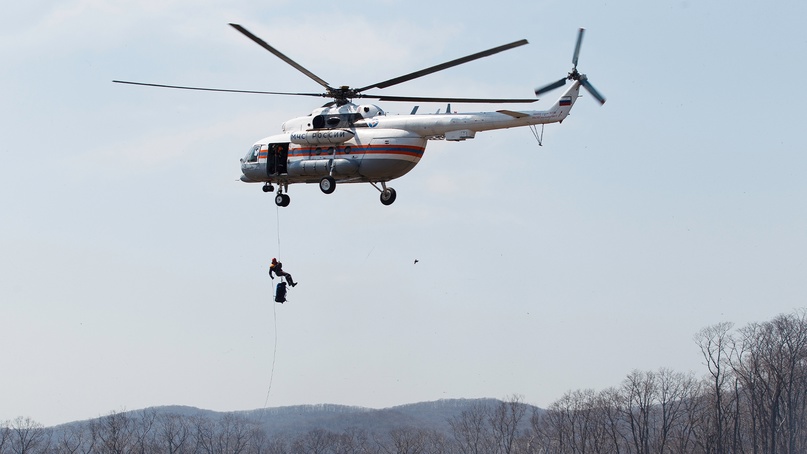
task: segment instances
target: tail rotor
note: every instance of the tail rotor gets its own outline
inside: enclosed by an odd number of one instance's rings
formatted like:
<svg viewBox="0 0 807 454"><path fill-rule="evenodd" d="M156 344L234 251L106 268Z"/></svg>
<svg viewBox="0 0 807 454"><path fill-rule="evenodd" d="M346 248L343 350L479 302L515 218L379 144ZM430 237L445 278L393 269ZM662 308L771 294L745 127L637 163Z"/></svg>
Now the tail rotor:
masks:
<svg viewBox="0 0 807 454"><path fill-rule="evenodd" d="M577 67L580 50L584 33L584 29L580 27L572 60L573 66L572 71L565 77L542 87L536 88L535 91L536 96L540 96L542 94L563 86L564 86L567 80L579 81L582 86L596 99L603 105L607 99L599 92L598 92L588 80L587 76L578 72Z"/></svg>

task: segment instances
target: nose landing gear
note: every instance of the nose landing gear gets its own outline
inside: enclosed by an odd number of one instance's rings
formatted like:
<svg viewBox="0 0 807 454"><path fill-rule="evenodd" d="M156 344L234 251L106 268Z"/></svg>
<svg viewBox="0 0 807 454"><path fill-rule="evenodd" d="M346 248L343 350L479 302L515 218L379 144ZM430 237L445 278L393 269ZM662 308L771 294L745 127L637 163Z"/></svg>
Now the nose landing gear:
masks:
<svg viewBox="0 0 807 454"><path fill-rule="evenodd" d="M385 182L380 182L381 186L381 189L374 182L370 182L376 189L380 191L381 195L380 196L381 203L386 206L391 205L396 199L397 194L395 190L391 187L387 187Z"/></svg>
<svg viewBox="0 0 807 454"><path fill-rule="evenodd" d="M281 207L285 207L289 205L290 201L290 197L283 192L288 192L288 185L278 181L278 188L277 193L275 197L275 202L277 206ZM270 192L274 190L271 183L267 182L263 188L264 192Z"/></svg>
<svg viewBox="0 0 807 454"><path fill-rule="evenodd" d="M391 205L395 201L396 197L396 191L392 188L386 188L381 192L380 199L382 204L387 205Z"/></svg>
<svg viewBox="0 0 807 454"><path fill-rule="evenodd" d="M279 191L275 198L275 202L277 206L281 207L285 207L289 205L290 201L290 198L287 194L283 194L283 193Z"/></svg>

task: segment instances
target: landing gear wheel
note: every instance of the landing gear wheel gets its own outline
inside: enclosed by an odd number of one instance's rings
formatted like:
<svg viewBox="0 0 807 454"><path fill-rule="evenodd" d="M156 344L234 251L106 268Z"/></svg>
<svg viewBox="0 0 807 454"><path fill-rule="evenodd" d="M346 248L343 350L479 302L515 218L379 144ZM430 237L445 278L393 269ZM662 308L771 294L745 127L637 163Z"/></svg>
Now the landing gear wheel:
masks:
<svg viewBox="0 0 807 454"><path fill-rule="evenodd" d="M382 205L391 205L395 201L396 197L396 191L392 188L385 188L381 193L380 198Z"/></svg>
<svg viewBox="0 0 807 454"><path fill-rule="evenodd" d="M326 194L331 194L335 189L336 183L333 177L327 176L320 179L319 186L322 192Z"/></svg>
<svg viewBox="0 0 807 454"><path fill-rule="evenodd" d="M288 206L290 202L290 198L287 194L278 193L275 198L275 202L277 206L284 207Z"/></svg>
<svg viewBox="0 0 807 454"><path fill-rule="evenodd" d="M262 187L263 192L267 193L269 192L273 192L274 190L274 188L269 182Z"/></svg>

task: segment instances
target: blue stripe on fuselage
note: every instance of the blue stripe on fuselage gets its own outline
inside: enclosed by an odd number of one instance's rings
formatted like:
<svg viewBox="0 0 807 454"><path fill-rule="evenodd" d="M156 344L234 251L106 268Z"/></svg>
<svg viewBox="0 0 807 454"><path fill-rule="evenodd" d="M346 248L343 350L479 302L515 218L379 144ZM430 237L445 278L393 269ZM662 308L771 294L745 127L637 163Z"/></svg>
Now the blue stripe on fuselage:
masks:
<svg viewBox="0 0 807 454"><path fill-rule="evenodd" d="M349 145L350 151L345 154L345 147L333 147L335 151L336 156L342 155L363 154L367 155L380 154L394 154L421 158L426 148L422 147L399 145L373 145L359 146ZM294 148L289 150L289 158L324 156L330 156L329 147L302 147L300 148ZM319 148L319 153L317 153L317 148Z"/></svg>

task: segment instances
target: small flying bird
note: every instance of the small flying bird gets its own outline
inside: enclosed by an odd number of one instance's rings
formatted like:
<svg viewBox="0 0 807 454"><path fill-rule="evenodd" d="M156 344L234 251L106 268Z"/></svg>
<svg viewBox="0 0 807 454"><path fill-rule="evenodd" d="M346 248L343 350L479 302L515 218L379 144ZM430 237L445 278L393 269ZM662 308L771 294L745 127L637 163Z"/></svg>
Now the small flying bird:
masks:
<svg viewBox="0 0 807 454"><path fill-rule="evenodd" d="M414 260L414 264L416 264L420 261L417 259L416 259Z"/></svg>

